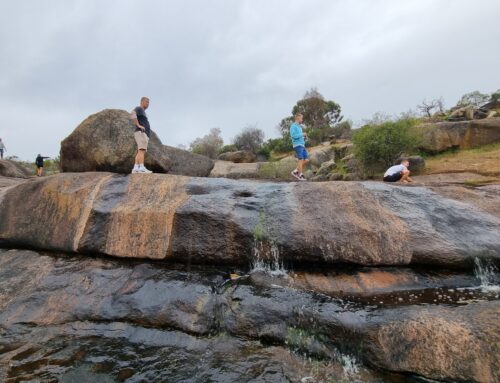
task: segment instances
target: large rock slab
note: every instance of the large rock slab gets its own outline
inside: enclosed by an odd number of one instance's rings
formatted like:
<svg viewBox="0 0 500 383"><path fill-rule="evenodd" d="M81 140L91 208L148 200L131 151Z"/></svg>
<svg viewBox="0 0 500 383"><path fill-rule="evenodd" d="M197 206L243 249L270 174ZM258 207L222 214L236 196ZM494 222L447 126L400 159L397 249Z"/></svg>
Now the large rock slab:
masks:
<svg viewBox="0 0 500 383"><path fill-rule="evenodd" d="M354 366L353 376L346 381L369 381L356 374L371 365L381 370L403 373L393 380L386 374L373 382L399 382L419 376L449 382L497 382L500 371L500 323L498 317L500 306L498 299L488 298L478 302L465 301L459 306L433 304L422 306L404 302L392 307L365 306L346 300L335 299L313 292L263 282L271 275L258 272L259 280L252 273L235 281L228 279L228 271L220 267L172 267L159 263L133 262L107 258L41 254L25 250L0 250L0 377L21 377L25 380L37 380L39 370L64 371L64 366L79 364L89 354L95 357L92 366L97 370L99 360L109 364L118 357L121 367L143 355L138 349L149 350L149 357L140 358L140 366L131 372L148 370L158 363L156 347L163 344L172 347L160 359L180 358L173 367L160 364L159 369L175 370L184 358L178 354L181 349L200 350L199 358L209 359L226 349L225 360L237 351L226 342L231 339L256 343L244 353L247 359L255 362L262 346L270 352L274 347L282 347L315 361L317 369L329 371L320 360L350 362ZM381 284L380 270L366 269L357 276L365 288L374 291L390 289L391 282ZM407 276L394 274L393 289L406 285L411 272ZM459 291L465 298L475 286ZM349 278L350 271L344 273L340 271L336 278ZM393 273L387 268L383 280ZM263 381L275 381L275 374ZM376 283L368 283L368 273Z"/></svg>
<svg viewBox="0 0 500 383"><path fill-rule="evenodd" d="M129 174L134 164L135 153L137 149L133 134L135 128L127 111L112 109L106 109L88 117L67 137L62 141L60 155L62 172L77 172L104 171ZM213 161L207 157L195 154L176 148L163 145L157 135L152 131L144 164L154 172L186 175L191 176L208 176L213 166Z"/></svg>
<svg viewBox="0 0 500 383"><path fill-rule="evenodd" d="M4 189L0 196L0 244L33 248L137 258L167 259L172 261L202 263L252 264L259 261L298 265L348 263L364 265L382 265L429 264L451 267L472 267L475 256L500 262L500 219L465 203L445 198L423 187L409 187L370 182L334 183L280 183L189 177L155 174L137 174L125 176L108 173L89 173L66 173L29 181Z"/></svg>
<svg viewBox="0 0 500 383"><path fill-rule="evenodd" d="M436 153L448 150L454 148L467 149L493 143L500 141L500 118L487 118L487 119L453 122L449 122L427 123L419 125L415 129L422 134L423 139L420 148L427 152Z"/></svg>
<svg viewBox="0 0 500 383"><path fill-rule="evenodd" d="M233 179L250 178L252 179L259 178L259 170L261 167L262 163L257 162L249 163L235 163L230 161L220 160L216 160L213 168L210 174L210 177L219 178L229 178Z"/></svg>
<svg viewBox="0 0 500 383"><path fill-rule="evenodd" d="M497 382L500 377L500 328L498 319L500 315L500 301L472 303L463 307L446 307L438 306L402 308L375 315L375 330L368 331L369 335L365 339L366 352L365 356L373 365L393 371L410 371L432 379L457 382Z"/></svg>
<svg viewBox="0 0 500 383"><path fill-rule="evenodd" d="M2 159L0 162L0 176L8 177L21 178L28 178L33 175L33 172L26 168L20 164L14 161Z"/></svg>

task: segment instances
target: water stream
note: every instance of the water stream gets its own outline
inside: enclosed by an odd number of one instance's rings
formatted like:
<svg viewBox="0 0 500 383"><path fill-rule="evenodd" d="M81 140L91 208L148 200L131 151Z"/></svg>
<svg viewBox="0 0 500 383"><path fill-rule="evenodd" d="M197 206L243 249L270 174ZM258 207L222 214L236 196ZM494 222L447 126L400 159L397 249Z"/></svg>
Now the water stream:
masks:
<svg viewBox="0 0 500 383"><path fill-rule="evenodd" d="M0 382L260 382L393 382L426 382L425 378L415 375L383 371L365 363L356 345L356 337L339 328L338 317L349 326L357 321L361 324L372 312L416 305L464 305L473 301L498 300L498 272L493 265L476 262L475 275L455 277L450 271L447 281L460 280L460 286L449 285L372 294L335 296L299 288L292 283L296 275L283 267L277 247L255 242L255 261L250 270L205 266L189 266L77 256L65 254L40 254L28 251L0 250Z"/></svg>

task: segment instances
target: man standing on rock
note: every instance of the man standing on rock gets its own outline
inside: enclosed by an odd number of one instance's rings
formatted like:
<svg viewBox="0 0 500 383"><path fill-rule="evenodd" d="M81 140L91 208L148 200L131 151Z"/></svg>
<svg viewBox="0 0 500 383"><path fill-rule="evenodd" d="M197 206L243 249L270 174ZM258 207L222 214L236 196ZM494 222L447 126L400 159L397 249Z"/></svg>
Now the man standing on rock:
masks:
<svg viewBox="0 0 500 383"><path fill-rule="evenodd" d="M136 127L134 134L134 137L138 148L135 160L135 164L132 173L152 173L152 171L148 170L144 165L145 152L147 151L148 144L151 131L149 122L145 111L149 105L149 98L143 96L140 101L140 106L138 106L131 112L131 116Z"/></svg>
<svg viewBox="0 0 500 383"><path fill-rule="evenodd" d="M303 174L303 166L309 162L309 157L307 151L305 147L305 138L307 138L307 134L303 132L301 124L303 120L303 115L300 113L295 113L295 122L291 125L290 129L290 133L293 147L295 151L298 161L296 169L291 172L292 176L296 178L301 181L305 181L306 179Z"/></svg>
<svg viewBox="0 0 500 383"><path fill-rule="evenodd" d="M405 183L412 182L412 180L409 176L411 172L408 170L409 162L408 160L403 160L400 165L396 165L391 167L385 172L383 180L385 182L395 182L399 181Z"/></svg>
<svg viewBox="0 0 500 383"><path fill-rule="evenodd" d="M6 151L6 148L1 138L0 139L0 159L4 159L3 158L4 151Z"/></svg>

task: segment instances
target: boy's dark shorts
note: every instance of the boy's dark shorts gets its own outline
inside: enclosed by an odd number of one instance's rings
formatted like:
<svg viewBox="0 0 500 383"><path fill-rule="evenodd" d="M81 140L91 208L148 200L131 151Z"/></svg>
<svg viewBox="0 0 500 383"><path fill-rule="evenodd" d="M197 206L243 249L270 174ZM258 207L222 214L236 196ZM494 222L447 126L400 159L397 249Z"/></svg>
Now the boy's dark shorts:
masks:
<svg viewBox="0 0 500 383"><path fill-rule="evenodd" d="M384 177L383 180L385 182L396 182L400 180L402 178L403 174L404 173L400 172L398 173Z"/></svg>
<svg viewBox="0 0 500 383"><path fill-rule="evenodd" d="M297 146L293 148L295 149L296 157L300 160L304 160L309 158L308 152L304 146Z"/></svg>

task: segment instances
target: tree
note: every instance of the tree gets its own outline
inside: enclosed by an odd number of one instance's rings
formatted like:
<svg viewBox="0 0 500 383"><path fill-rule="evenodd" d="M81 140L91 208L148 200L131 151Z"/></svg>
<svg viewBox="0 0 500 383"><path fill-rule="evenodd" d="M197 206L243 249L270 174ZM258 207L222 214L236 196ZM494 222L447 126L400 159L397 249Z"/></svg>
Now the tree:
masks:
<svg viewBox="0 0 500 383"><path fill-rule="evenodd" d="M251 151L256 154L262 145L264 141L265 134L262 130L257 128L256 125L250 125L245 127L242 132L235 137L233 141L234 145L240 150L247 150Z"/></svg>
<svg viewBox="0 0 500 383"><path fill-rule="evenodd" d="M442 97L438 98L440 99L435 99L428 102L424 99L421 104L417 105L417 109L425 116L431 118L434 110L438 111L442 113L444 112L444 101Z"/></svg>
<svg viewBox="0 0 500 383"><path fill-rule="evenodd" d="M490 99L488 100L491 102L499 102L500 100L500 89L498 89L498 90L494 92L490 95Z"/></svg>
<svg viewBox="0 0 500 383"><path fill-rule="evenodd" d="M360 161L366 171L371 172L381 170L394 164L394 161L403 154L409 155L415 151L420 141L419 137L413 132L412 128L416 123L417 120L411 119L403 119L395 121L389 121L385 122L380 125L366 125L354 132L353 139L355 155Z"/></svg>
<svg viewBox="0 0 500 383"><path fill-rule="evenodd" d="M292 109L292 115L282 119L278 126L278 129L284 139L289 136L289 129L294 120L293 116L297 113L303 114L303 123L307 129L307 131L310 141L308 144L313 144L321 142L329 138L334 135L333 128L342 121L341 108L338 104L330 100L326 100L321 93L320 94L316 88L312 88L305 93L302 99L298 101Z"/></svg>
<svg viewBox="0 0 500 383"><path fill-rule="evenodd" d="M303 116L303 122L308 128L313 130L315 129L330 128L342 120L341 109L340 105L339 105L333 101L328 101L318 92L316 88L312 88L306 92L303 98L299 100L292 110L292 116L300 112Z"/></svg>
<svg viewBox="0 0 500 383"><path fill-rule="evenodd" d="M362 120L364 125L380 125L386 122L394 120L392 116L384 112L379 111L379 112L374 113L371 118Z"/></svg>
<svg viewBox="0 0 500 383"><path fill-rule="evenodd" d="M463 95L459 101L458 100L457 106L462 107L469 106L473 106L478 107L487 102L490 98L490 96L486 94L484 94L478 91L474 91Z"/></svg>
<svg viewBox="0 0 500 383"><path fill-rule="evenodd" d="M332 128L334 138L339 138L350 139L352 136L352 121L348 120L345 120L341 122L335 125L336 126Z"/></svg>
<svg viewBox="0 0 500 383"><path fill-rule="evenodd" d="M210 158L215 159L219 153L223 145L223 140L221 136L221 130L218 128L211 128L210 133L200 138L196 138L190 145L190 150L194 153L204 155Z"/></svg>

